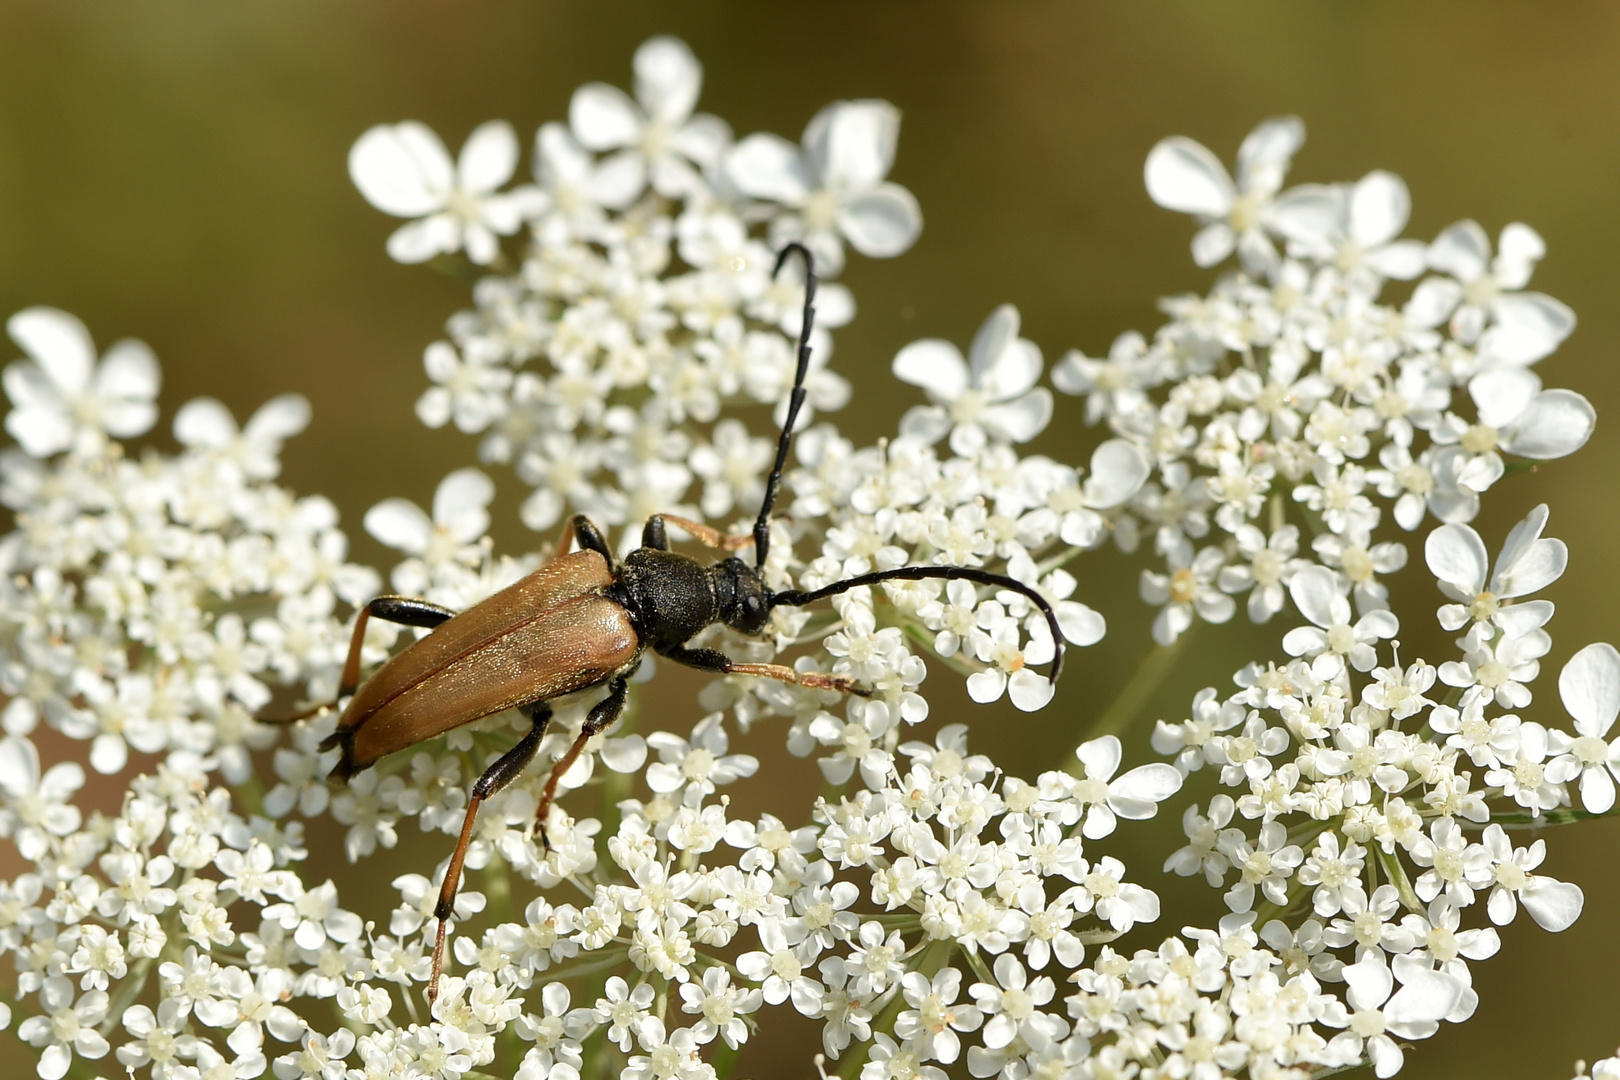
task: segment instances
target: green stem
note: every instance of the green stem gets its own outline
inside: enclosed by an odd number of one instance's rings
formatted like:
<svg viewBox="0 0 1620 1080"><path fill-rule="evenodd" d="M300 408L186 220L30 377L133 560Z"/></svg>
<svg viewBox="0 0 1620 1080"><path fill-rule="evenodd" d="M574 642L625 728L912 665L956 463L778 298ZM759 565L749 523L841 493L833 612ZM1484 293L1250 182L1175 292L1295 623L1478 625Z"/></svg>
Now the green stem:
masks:
<svg viewBox="0 0 1620 1080"><path fill-rule="evenodd" d="M1197 627L1196 622L1169 645L1157 645L1142 658L1131 676L1102 715L1086 727L1083 742L1109 735L1117 736L1129 729L1172 668ZM1065 768L1080 768L1071 753L1065 763Z"/></svg>
<svg viewBox="0 0 1620 1080"><path fill-rule="evenodd" d="M1491 814L1490 824L1499 824L1505 829L1534 829L1546 826L1571 824L1576 822L1616 816L1620 809L1597 813L1571 808L1561 808L1534 814L1527 811Z"/></svg>

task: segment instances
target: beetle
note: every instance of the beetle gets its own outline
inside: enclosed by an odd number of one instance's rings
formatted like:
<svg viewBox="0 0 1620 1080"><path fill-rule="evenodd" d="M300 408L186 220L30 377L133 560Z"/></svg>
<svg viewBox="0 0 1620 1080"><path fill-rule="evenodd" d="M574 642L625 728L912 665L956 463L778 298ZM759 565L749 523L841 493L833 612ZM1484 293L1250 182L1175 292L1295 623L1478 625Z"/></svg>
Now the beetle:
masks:
<svg viewBox="0 0 1620 1080"><path fill-rule="evenodd" d="M805 393L817 281L811 252L795 241L781 248L772 271L773 279L795 252L804 261L805 293L795 375L771 473L751 535L727 536L703 524L670 515L654 515L645 523L641 546L618 563L600 530L582 514L574 517L564 532L556 557L514 584L460 613L423 600L387 594L371 600L358 614L335 702L289 719L306 719L349 698L333 732L320 745L341 750L331 777L346 780L386 756L475 721L515 707L531 723L528 732L474 781L458 840L446 870L435 910L437 929L428 997L436 995L450 916L479 807L517 778L534 758L552 714L552 699L605 684L608 694L591 708L575 740L550 771L536 812L536 828L544 845L547 818L560 778L575 762L591 737L612 727L626 706L628 680L647 650L702 671L746 674L845 693L869 694L845 675L799 671L780 664L738 663L720 651L685 644L716 622L751 636L763 632L775 607L804 605L863 586L898 580L958 579L1022 594L1044 614L1055 646L1048 678L1055 684L1062 668L1063 640L1054 609L1042 595L1022 581L970 567L920 565L873 571L815 589L772 591L763 580L773 510ZM365 631L370 618L432 630L396 654L362 683L358 674ZM669 549L667 526L674 525L713 548L730 551L753 546L753 566L732 553L709 565Z"/></svg>

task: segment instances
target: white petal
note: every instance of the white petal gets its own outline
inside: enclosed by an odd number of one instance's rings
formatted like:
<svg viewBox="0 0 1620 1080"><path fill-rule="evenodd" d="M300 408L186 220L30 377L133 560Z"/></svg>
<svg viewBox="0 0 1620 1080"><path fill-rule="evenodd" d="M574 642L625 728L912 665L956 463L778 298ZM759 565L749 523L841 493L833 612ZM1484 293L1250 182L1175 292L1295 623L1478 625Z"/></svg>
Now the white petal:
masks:
<svg viewBox="0 0 1620 1080"><path fill-rule="evenodd" d="M1575 654L1564 666L1559 677L1559 690L1565 708L1577 722L1577 730L1587 736L1604 737L1620 711L1620 653L1610 644L1599 642L1587 646Z"/></svg>
<svg viewBox="0 0 1620 1080"><path fill-rule="evenodd" d="M1138 492L1150 473L1151 466L1143 452L1134 444L1122 439L1111 439L1101 444L1093 454L1090 463L1090 475L1084 483L1084 498L1087 506L1097 509L1107 509L1123 504Z"/></svg>
<svg viewBox="0 0 1620 1080"><path fill-rule="evenodd" d="M1426 265L1426 248L1417 241L1406 240L1394 242L1367 254L1365 261L1367 266L1383 276L1399 280L1409 280L1421 275Z"/></svg>
<svg viewBox="0 0 1620 1080"><path fill-rule="evenodd" d="M680 124L691 114L700 93L703 69L685 42L672 36L662 35L648 40L637 49L633 61L636 98L649 116L672 126Z"/></svg>
<svg viewBox="0 0 1620 1080"><path fill-rule="evenodd" d="M1460 979L1442 972L1432 971L1403 972L1403 987L1389 1000L1384 1010L1386 1016L1392 1023L1436 1022L1442 1019L1454 1009L1465 987Z"/></svg>
<svg viewBox="0 0 1620 1080"><path fill-rule="evenodd" d="M1350 201L1350 238L1365 248L1376 247L1395 239L1405 227L1410 215L1410 197L1407 187L1399 176L1377 169L1355 184Z"/></svg>
<svg viewBox="0 0 1620 1080"><path fill-rule="evenodd" d="M1075 756L1084 764L1087 778L1107 781L1112 778L1122 759L1122 744L1116 736L1106 735L1080 744L1075 751Z"/></svg>
<svg viewBox="0 0 1620 1080"><path fill-rule="evenodd" d="M39 366L57 387L68 394L77 395L88 387L96 356L94 344L84 324L71 314L49 307L30 307L11 316L7 325L11 337Z"/></svg>
<svg viewBox="0 0 1620 1080"><path fill-rule="evenodd" d="M1229 256L1237 245L1238 235L1224 222L1216 222L1201 229L1195 234L1191 242L1191 249L1196 266L1209 267L1217 264Z"/></svg>
<svg viewBox="0 0 1620 1080"><path fill-rule="evenodd" d="M40 774L40 763L37 750L29 739L12 736L0 740L0 790L14 797L20 797L32 793L38 783Z"/></svg>
<svg viewBox="0 0 1620 1080"><path fill-rule="evenodd" d="M1466 595L1476 595L1485 588L1488 562L1488 555L1481 539L1470 526L1459 524L1448 524L1432 530L1425 543L1425 556L1428 567L1437 579L1452 585Z"/></svg>
<svg viewBox="0 0 1620 1080"><path fill-rule="evenodd" d="M1489 240L1481 227L1473 220L1464 220L1446 228L1429 248L1429 262L1434 268L1450 274L1466 284L1486 272L1490 250Z"/></svg>
<svg viewBox="0 0 1620 1080"><path fill-rule="evenodd" d="M1327 244L1343 233L1345 217L1349 214L1347 203L1348 193L1342 186L1308 184L1295 187L1279 196L1272 204L1265 221L1284 237L1316 247Z"/></svg>
<svg viewBox="0 0 1620 1080"><path fill-rule="evenodd" d="M995 435L1012 442L1025 442L1033 438L1046 428L1053 415L1053 399L1050 391L1042 386L1012 401L987 408L981 418L981 423Z"/></svg>
<svg viewBox="0 0 1620 1080"><path fill-rule="evenodd" d="M1606 768L1599 766L1585 769L1581 778L1580 789L1582 805L1588 813L1599 814L1607 813L1615 804L1615 787L1613 779Z"/></svg>
<svg viewBox="0 0 1620 1080"><path fill-rule="evenodd" d="M719 163L726 149L733 141L732 129L721 118L708 114L701 114L691 118L673 137L670 145L679 153L706 169L710 168Z"/></svg>
<svg viewBox="0 0 1620 1080"><path fill-rule="evenodd" d="M1535 542L1527 552L1505 571L1499 570L1492 583L1492 591L1501 597L1516 597L1535 593L1560 578L1568 564L1568 548L1561 540L1546 538Z"/></svg>
<svg viewBox="0 0 1620 1080"><path fill-rule="evenodd" d="M1180 790L1184 779L1177 767L1164 763L1152 763L1132 769L1109 785L1109 804L1120 817L1137 820L1153 817L1156 813L1158 804Z"/></svg>
<svg viewBox="0 0 1620 1080"><path fill-rule="evenodd" d="M399 262L409 264L423 262L439 254L455 251L459 245L459 230L451 216L444 214L435 215L408 223L390 235L386 246L389 256Z"/></svg>
<svg viewBox="0 0 1620 1080"><path fill-rule="evenodd" d="M1540 389L1540 379L1531 371L1515 368L1497 368L1478 375L1469 382L1468 390L1476 405L1481 422L1499 428L1520 416Z"/></svg>
<svg viewBox="0 0 1620 1080"><path fill-rule="evenodd" d="M230 445L238 433L237 424L227 407L215 399L204 397L195 399L183 405L175 417L173 428L176 439L186 447L220 449Z"/></svg>
<svg viewBox="0 0 1620 1080"><path fill-rule="evenodd" d="M1065 640L1075 645L1089 646L1102 639L1106 633L1106 622L1103 616L1085 604L1075 601L1067 601L1057 606L1060 629Z"/></svg>
<svg viewBox="0 0 1620 1080"><path fill-rule="evenodd" d="M457 167L458 186L464 191L476 194L488 194L508 181L515 172L520 151L518 139L511 125L503 120L486 122L473 131L462 148Z"/></svg>
<svg viewBox="0 0 1620 1080"><path fill-rule="evenodd" d="M777 201L792 206L801 205L809 195L810 182L798 147L773 134L761 133L744 138L725 157L725 169L739 190L752 197Z"/></svg>
<svg viewBox="0 0 1620 1080"><path fill-rule="evenodd" d="M351 149L348 162L351 178L368 202L384 212L403 217L417 217L439 210L445 205L453 180L453 166L448 152L436 133L420 123L409 121L392 125L378 125L365 132Z"/></svg>
<svg viewBox="0 0 1620 1080"><path fill-rule="evenodd" d="M1222 217L1231 209L1235 196L1235 189L1227 172L1215 155L1202 145L1186 137L1174 136L1162 140L1150 151L1144 169L1144 177L1148 193L1155 202L1168 209L1210 217Z"/></svg>
<svg viewBox="0 0 1620 1080"><path fill-rule="evenodd" d="M897 108L885 101L869 99L834 103L821 110L807 126L803 139L805 151L817 166L822 185L857 192L870 190L882 182L892 166L901 116Z"/></svg>
<svg viewBox="0 0 1620 1080"><path fill-rule="evenodd" d="M56 408L36 408L11 410L6 416L4 424L6 431L12 435L27 454L37 458L47 457L72 445L74 438L74 426L68 414ZM11 371L8 367L7 389L11 390Z"/></svg>
<svg viewBox="0 0 1620 1080"><path fill-rule="evenodd" d="M626 774L638 772L645 763L647 755L647 743L639 734L625 737L611 738L605 740L599 752L602 761L607 767L616 772Z"/></svg>
<svg viewBox="0 0 1620 1080"><path fill-rule="evenodd" d="M150 401L157 396L161 381L161 372L156 356L145 343L134 339L125 339L116 343L107 351L95 373L94 382L98 395L105 397L144 400Z"/></svg>
<svg viewBox="0 0 1620 1080"><path fill-rule="evenodd" d="M391 498L377 504L368 510L363 520L364 529L380 542L409 554L421 554L427 550L432 536L433 525L425 513L413 503L400 498Z"/></svg>
<svg viewBox="0 0 1620 1080"><path fill-rule="evenodd" d="M1237 160L1239 187L1246 192L1275 192L1280 186L1293 156L1303 144L1305 137L1304 123L1297 117L1286 116L1264 120L1245 138L1239 149Z"/></svg>
<svg viewBox="0 0 1620 1080"><path fill-rule="evenodd" d="M110 434L122 438L137 436L149 430L157 419L156 405L151 402L138 402L116 399L102 401L99 419L101 428Z"/></svg>
<svg viewBox="0 0 1620 1080"><path fill-rule="evenodd" d="M1340 599L1336 575L1326 567L1314 565L1304 568L1295 574L1290 585L1290 593L1298 610L1319 627L1327 628L1334 624L1333 611L1334 601Z"/></svg>
<svg viewBox="0 0 1620 1080"><path fill-rule="evenodd" d="M1581 448L1589 438L1595 424L1595 410L1583 396L1571 390L1555 389L1538 394L1512 424L1502 431L1504 449L1519 456L1543 460L1563 457Z"/></svg>
<svg viewBox="0 0 1620 1080"><path fill-rule="evenodd" d="M277 396L260 407L249 420L245 429L246 438L252 442L280 441L301 433L307 426L311 417L311 408L307 398L300 394L290 393Z"/></svg>
<svg viewBox="0 0 1620 1080"><path fill-rule="evenodd" d="M1577 885L1537 875L1520 893L1520 901L1540 927L1550 932L1561 932L1573 924L1582 912L1585 895Z"/></svg>
<svg viewBox="0 0 1620 1080"><path fill-rule="evenodd" d="M1535 265L1546 254L1546 245L1540 235L1531 227L1523 223L1509 223L1499 236L1498 253L1493 265L1493 272L1503 289L1519 289L1528 283Z"/></svg>
<svg viewBox="0 0 1620 1080"><path fill-rule="evenodd" d="M976 333L968 354L972 385L982 386L985 373L998 364L1002 356L1017 340L1020 327L1020 316L1015 306L1003 303L991 312Z"/></svg>
<svg viewBox="0 0 1620 1080"><path fill-rule="evenodd" d="M575 137L584 148L598 151L618 148L634 144L640 136L642 121L634 104L624 92L616 87L600 82L582 85L575 92L570 104L569 125Z"/></svg>
<svg viewBox="0 0 1620 1080"><path fill-rule="evenodd" d="M494 485L487 475L478 469L469 467L457 470L446 476L437 487L434 498L432 516L435 524L448 529L462 544L478 539L487 529L489 520L486 508L494 495Z"/></svg>
<svg viewBox="0 0 1620 1080"><path fill-rule="evenodd" d="M1013 704L1022 711L1031 712L1041 709L1053 698L1055 688L1048 676L1026 668L1013 673L1009 681L1008 694Z"/></svg>
<svg viewBox="0 0 1620 1080"><path fill-rule="evenodd" d="M922 218L916 199L905 187L891 183L884 184L841 205L837 214L838 227L854 248L868 257L883 258L896 256L910 248L920 234Z"/></svg>
<svg viewBox="0 0 1620 1080"><path fill-rule="evenodd" d="M923 339L903 347L892 362L892 372L901 380L927 389L936 400L952 401L961 396L968 384L968 367L957 347L949 342L937 339Z"/></svg>
<svg viewBox="0 0 1620 1080"><path fill-rule="evenodd" d="M971 698L978 703L987 703L999 699L1006 685L1006 676L998 667L970 675L965 682Z"/></svg>
<svg viewBox="0 0 1620 1080"><path fill-rule="evenodd" d="M1518 293L1499 297L1492 306L1495 324L1482 335L1478 348L1481 356L1511 364L1530 364L1548 355L1574 331L1577 317L1570 308L1553 298L1539 293Z"/></svg>
<svg viewBox="0 0 1620 1080"><path fill-rule="evenodd" d="M559 123L552 122L543 125L536 133L534 165L535 178L543 185L550 186L558 185L573 186L583 183L591 172L592 159L590 154L582 148L566 126Z"/></svg>
<svg viewBox="0 0 1620 1080"><path fill-rule="evenodd" d="M646 187L647 177L645 158L636 150L625 150L608 157L599 162L586 189L592 199L608 209L623 209L636 199Z"/></svg>
<svg viewBox="0 0 1620 1080"><path fill-rule="evenodd" d="M1406 320L1414 327L1426 329L1438 326L1449 317L1463 297L1463 289L1456 281L1446 277L1429 277L1419 283L1405 309Z"/></svg>

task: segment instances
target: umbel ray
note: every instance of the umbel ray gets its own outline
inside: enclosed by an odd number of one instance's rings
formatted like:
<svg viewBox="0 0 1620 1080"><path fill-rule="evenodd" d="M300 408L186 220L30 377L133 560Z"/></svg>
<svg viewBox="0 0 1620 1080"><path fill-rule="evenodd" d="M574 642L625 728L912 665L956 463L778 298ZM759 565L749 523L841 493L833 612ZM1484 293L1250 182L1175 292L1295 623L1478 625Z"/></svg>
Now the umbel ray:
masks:
<svg viewBox="0 0 1620 1080"><path fill-rule="evenodd" d="M760 635L777 606L801 606L863 586L898 580L954 579L1016 592L1036 606L1047 620L1055 650L1048 677L1054 684L1060 674L1064 644L1054 609L1042 595L1022 581L971 567L916 565L866 573L815 589L771 591L763 580L772 514L805 392L817 281L810 251L794 242L780 251L772 276L778 275L790 254L799 254L805 266L805 295L795 375L771 473L751 535L727 536L701 523L659 514L646 521L640 546L618 563L600 530L581 514L565 530L557 557L509 587L459 614L424 600L390 595L375 598L359 612L335 702L290 719L305 719L350 698L322 748L342 751L331 775L345 780L389 754L514 707L531 722L529 731L475 781L435 909L437 928L429 996L437 991L450 915L479 807L520 775L533 759L552 715L551 699L604 685L608 694L590 710L575 741L551 769L536 812L541 843L559 779L576 761L589 739L611 727L625 708L628 682L647 650L702 671L744 674L845 693L868 694L845 675L797 671L785 665L736 662L716 649L688 647L687 641L717 622L749 635ZM372 618L433 630L393 656L362 684L358 675L366 624ZM753 545L754 564L730 554L709 566L669 549L665 525L675 525L710 547L730 551Z"/></svg>

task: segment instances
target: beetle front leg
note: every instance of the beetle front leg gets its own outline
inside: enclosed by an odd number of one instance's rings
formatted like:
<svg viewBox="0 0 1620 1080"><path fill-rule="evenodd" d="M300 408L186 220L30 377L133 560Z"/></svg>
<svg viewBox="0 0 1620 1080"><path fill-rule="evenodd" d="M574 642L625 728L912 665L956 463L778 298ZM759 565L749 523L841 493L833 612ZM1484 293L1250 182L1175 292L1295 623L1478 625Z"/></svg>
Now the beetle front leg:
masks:
<svg viewBox="0 0 1620 1080"><path fill-rule="evenodd" d="M660 654L678 663L700 670L726 674L744 674L768 678L790 684L870 697L873 691L861 687L849 676L818 672L800 672L786 665L770 664L740 663L720 652L712 649L677 646L660 650Z"/></svg>
<svg viewBox="0 0 1620 1080"><path fill-rule="evenodd" d="M601 555L607 563L610 572L616 564L613 553L600 529L583 514L577 514L572 518L561 536L557 553L558 559L569 553L573 541L577 541L581 550L591 550Z"/></svg>
<svg viewBox="0 0 1620 1080"><path fill-rule="evenodd" d="M530 719L531 727L521 740L492 764L473 785L461 832L444 877L435 910L438 923L428 994L430 1005L435 998L442 968L447 929L478 810L483 802L492 797L516 779L533 759L553 711L547 701L526 706L520 706L520 711Z"/></svg>
<svg viewBox="0 0 1620 1080"><path fill-rule="evenodd" d="M669 549L665 533L665 525L671 525L687 533L704 545L718 550L735 551L754 543L751 534L728 535L710 526L670 514L660 514L649 518L644 532L643 546ZM652 532L655 521L660 542L654 545L648 538Z"/></svg>
<svg viewBox="0 0 1620 1080"><path fill-rule="evenodd" d="M328 708L334 708L344 698L354 693L359 683L359 670L365 633L369 619L373 617L395 624L432 629L453 617L456 613L439 605L415 598L385 595L373 599L360 610L351 638L351 644L341 676L337 696L332 702L315 706L286 718L256 718L260 723L291 724L314 716Z"/></svg>
<svg viewBox="0 0 1620 1080"><path fill-rule="evenodd" d="M579 735L566 753L554 765L549 775L536 811L536 827L543 847L549 851L550 846L547 831L547 821L560 778L576 762L589 738L613 726L623 711L627 696L627 677L620 676L613 679L608 696L591 709L584 722Z"/></svg>

